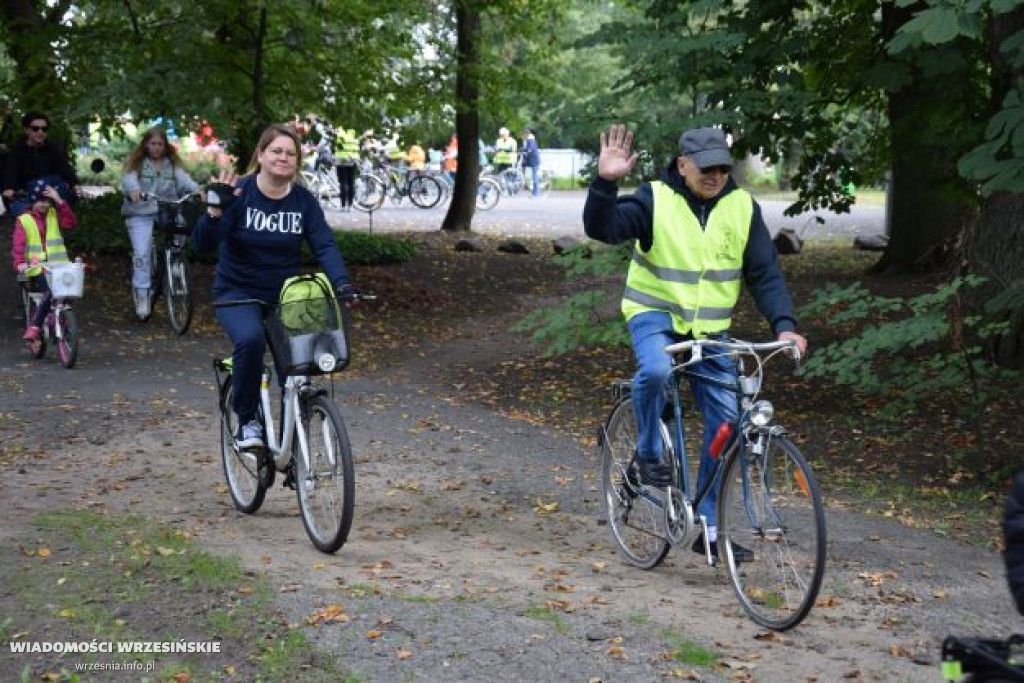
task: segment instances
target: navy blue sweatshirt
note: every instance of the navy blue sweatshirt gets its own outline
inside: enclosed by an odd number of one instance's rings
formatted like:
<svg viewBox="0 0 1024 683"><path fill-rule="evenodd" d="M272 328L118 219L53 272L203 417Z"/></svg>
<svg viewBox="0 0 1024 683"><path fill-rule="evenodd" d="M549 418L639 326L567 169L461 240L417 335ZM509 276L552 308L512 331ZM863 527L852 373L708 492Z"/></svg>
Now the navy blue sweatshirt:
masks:
<svg viewBox="0 0 1024 683"><path fill-rule="evenodd" d="M304 187L293 185L286 196L276 200L268 198L257 188L254 175L241 179L238 184L242 192L220 218L212 218L206 214L196 223L191 241L198 251L209 252L219 247L219 260L216 267L213 294L214 302L246 296L276 303L284 280L300 273L300 250L302 239L306 241L336 290L350 282L348 272L321 208L315 197Z"/></svg>
<svg viewBox="0 0 1024 683"><path fill-rule="evenodd" d="M609 244L616 244L636 238L645 252L651 248L653 240L653 193L649 183L642 183L634 194L618 198L617 183L597 177L590 186L583 214L584 229L588 237ZM793 305L778 262L777 253L763 219L760 205L755 201L747 242L743 258L743 278L755 301L757 308L770 324L774 334L795 330L797 321L793 311ZM738 187L731 176L719 196L706 200L697 197L687 188L674 159L660 179L686 199L691 209L703 228L719 199Z"/></svg>

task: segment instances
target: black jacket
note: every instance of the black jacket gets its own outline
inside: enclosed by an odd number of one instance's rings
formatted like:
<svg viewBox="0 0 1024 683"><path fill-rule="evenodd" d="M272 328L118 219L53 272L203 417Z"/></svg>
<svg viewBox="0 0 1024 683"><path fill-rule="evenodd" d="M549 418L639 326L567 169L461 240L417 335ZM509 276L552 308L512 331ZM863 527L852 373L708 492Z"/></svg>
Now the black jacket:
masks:
<svg viewBox="0 0 1024 683"><path fill-rule="evenodd" d="M37 147L30 147L24 138L15 143L6 158L6 166L3 176L3 190L11 189L16 190L22 189L33 179L48 176L59 176L71 187L75 187L79 181L69 164L67 156L61 148L48 141Z"/></svg>
<svg viewBox="0 0 1024 683"><path fill-rule="evenodd" d="M1005 505L1005 512L1002 524L1005 543L1004 557L1007 573L1007 579L1011 593L1020 612L1024 615L1024 471L1020 471L1014 479L1013 485Z"/></svg>
<svg viewBox="0 0 1024 683"><path fill-rule="evenodd" d="M642 183L632 195L618 197L618 187L616 183L597 177L590 186L583 214L584 229L588 237L605 243L616 244L636 238L644 251L650 250L653 240L653 192L649 183ZM763 219L759 204L755 201L743 262L743 279L754 297L757 308L770 324L774 334L795 330L797 323L791 299L778 263L777 253ZM731 176L721 194L709 200L700 199L688 189L673 160L660 179L686 199L691 209L704 227L718 200L738 187Z"/></svg>

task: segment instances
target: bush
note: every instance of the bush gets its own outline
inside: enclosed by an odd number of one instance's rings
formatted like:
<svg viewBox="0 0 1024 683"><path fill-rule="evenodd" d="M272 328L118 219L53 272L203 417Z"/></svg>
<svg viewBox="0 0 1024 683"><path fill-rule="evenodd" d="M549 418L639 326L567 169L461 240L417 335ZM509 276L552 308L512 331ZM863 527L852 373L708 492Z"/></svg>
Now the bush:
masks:
<svg viewBox="0 0 1024 683"><path fill-rule="evenodd" d="M75 254L83 253L96 254L129 254L131 246L121 211L121 206L124 198L122 193L115 191L93 198L82 198L75 203L74 210L78 220L77 229L67 232L65 239L69 250Z"/></svg>
<svg viewBox="0 0 1024 683"><path fill-rule="evenodd" d="M1006 323L990 316L965 314L960 303L961 290L979 286L985 279L974 276L959 277L931 292L909 299L874 296L859 282L843 289L831 283L815 291L811 302L800 310L800 315L821 317L828 326L844 333L844 340L833 343L809 357L802 368L805 376L827 378L864 396L876 396L886 399L881 415L894 418L919 407L924 401L951 400L972 418L977 417L1000 389L1001 383L1011 381L1020 376L995 365L984 353L983 341L1005 332Z"/></svg>
<svg viewBox="0 0 1024 683"><path fill-rule="evenodd" d="M546 357L574 351L580 348L600 346L623 346L629 344L629 336L619 311L618 292L610 294L601 284L606 278L623 274L633 246L632 241L615 247L601 247L593 250L587 245L580 245L554 258L566 269L566 278L595 277L597 281L594 288L580 293L557 305L535 311L513 326L514 331L531 333L533 343L543 348L542 355Z"/></svg>
<svg viewBox="0 0 1024 683"><path fill-rule="evenodd" d="M381 265L407 262L415 256L417 251L414 243L407 239L359 232L344 231L335 233L335 239L347 264L368 265Z"/></svg>

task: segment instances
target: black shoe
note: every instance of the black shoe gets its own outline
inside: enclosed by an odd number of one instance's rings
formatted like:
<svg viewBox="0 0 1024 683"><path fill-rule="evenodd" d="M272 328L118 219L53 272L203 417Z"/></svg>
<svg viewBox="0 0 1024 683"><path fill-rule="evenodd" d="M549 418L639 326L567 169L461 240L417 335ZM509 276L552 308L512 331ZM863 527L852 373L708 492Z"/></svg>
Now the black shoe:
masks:
<svg viewBox="0 0 1024 683"><path fill-rule="evenodd" d="M754 552L736 543L732 544L734 560L737 564L754 561ZM703 534L700 534L691 547L692 551L703 556L705 552ZM711 541L710 546L711 554L714 559L719 559L717 547L717 541Z"/></svg>
<svg viewBox="0 0 1024 683"><path fill-rule="evenodd" d="M672 470L669 465L661 461L650 461L638 458L637 463L641 482L648 486L663 488L669 486L672 482Z"/></svg>

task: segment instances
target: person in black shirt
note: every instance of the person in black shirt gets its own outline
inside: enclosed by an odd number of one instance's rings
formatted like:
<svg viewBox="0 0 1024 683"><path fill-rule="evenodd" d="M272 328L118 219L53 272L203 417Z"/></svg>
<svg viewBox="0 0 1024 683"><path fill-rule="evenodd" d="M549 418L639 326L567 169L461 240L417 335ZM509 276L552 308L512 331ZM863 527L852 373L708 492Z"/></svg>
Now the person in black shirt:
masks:
<svg viewBox="0 0 1024 683"><path fill-rule="evenodd" d="M25 137L11 147L7 156L3 176L3 197L9 201L14 200L15 191L25 189L31 181L41 178L57 189L65 200L71 200L78 182L64 149L47 140L50 127L50 119L42 112L29 112L21 118ZM16 201L12 213L18 213Z"/></svg>

